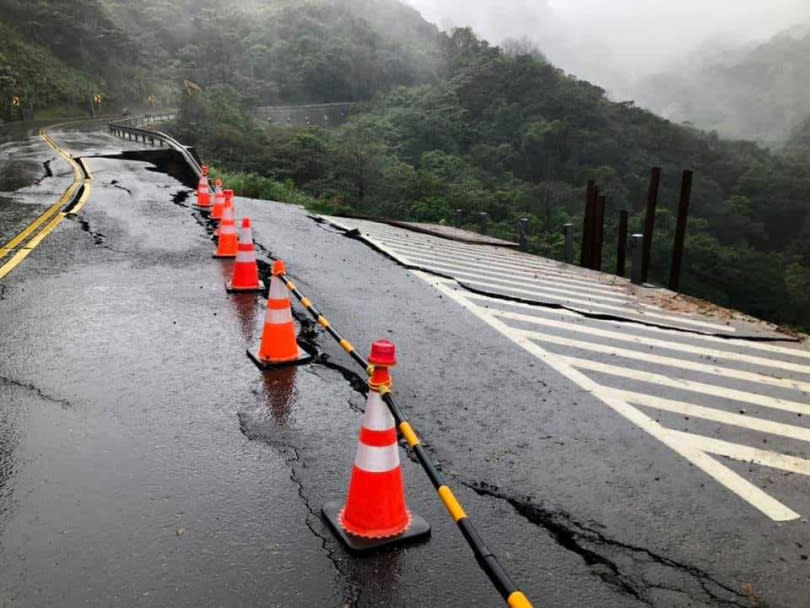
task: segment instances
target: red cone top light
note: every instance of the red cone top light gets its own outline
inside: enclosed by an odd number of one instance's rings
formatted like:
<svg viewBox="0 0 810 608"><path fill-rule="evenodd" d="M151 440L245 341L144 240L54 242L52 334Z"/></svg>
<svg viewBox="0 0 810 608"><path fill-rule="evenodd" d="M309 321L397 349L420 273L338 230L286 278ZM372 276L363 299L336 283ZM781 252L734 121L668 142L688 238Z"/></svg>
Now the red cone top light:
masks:
<svg viewBox="0 0 810 608"><path fill-rule="evenodd" d="M368 362L373 365L382 366L394 366L396 363L396 350L394 344L387 340L383 340L372 343L371 354L369 355Z"/></svg>

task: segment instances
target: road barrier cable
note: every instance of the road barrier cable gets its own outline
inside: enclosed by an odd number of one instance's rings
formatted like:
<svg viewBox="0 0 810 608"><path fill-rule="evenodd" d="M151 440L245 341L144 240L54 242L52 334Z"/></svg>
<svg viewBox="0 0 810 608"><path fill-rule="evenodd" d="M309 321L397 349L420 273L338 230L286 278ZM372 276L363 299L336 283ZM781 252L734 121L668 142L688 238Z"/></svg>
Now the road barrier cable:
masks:
<svg viewBox="0 0 810 608"><path fill-rule="evenodd" d="M492 551L487 547L456 497L430 459L417 434L397 404L391 390L386 387L380 387L380 393L395 420L397 427L406 441L433 485L446 508L457 525L474 554L478 563L510 608L531 608L532 604L525 595L517 587ZM323 328L337 341L346 353L370 375L374 372L367 360L359 354L352 344L337 331L328 320L297 287L284 272L278 275L288 289L317 322Z"/></svg>

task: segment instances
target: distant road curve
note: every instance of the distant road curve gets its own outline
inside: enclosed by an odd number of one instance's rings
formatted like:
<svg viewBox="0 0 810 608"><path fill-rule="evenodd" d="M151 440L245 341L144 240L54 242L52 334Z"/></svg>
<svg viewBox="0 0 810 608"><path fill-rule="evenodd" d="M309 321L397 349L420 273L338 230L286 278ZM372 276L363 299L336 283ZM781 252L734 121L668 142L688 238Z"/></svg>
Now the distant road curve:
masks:
<svg viewBox="0 0 810 608"><path fill-rule="evenodd" d="M345 123L352 109L356 106L359 102L334 103L301 105L274 106L256 107L257 116L274 124L297 127L316 126L329 128Z"/></svg>

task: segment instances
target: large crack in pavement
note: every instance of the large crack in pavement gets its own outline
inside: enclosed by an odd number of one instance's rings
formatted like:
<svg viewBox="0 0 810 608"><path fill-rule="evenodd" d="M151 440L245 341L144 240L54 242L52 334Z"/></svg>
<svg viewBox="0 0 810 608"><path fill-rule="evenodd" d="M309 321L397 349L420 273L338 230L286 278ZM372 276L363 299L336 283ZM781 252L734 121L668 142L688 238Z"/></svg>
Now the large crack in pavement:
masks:
<svg viewBox="0 0 810 608"><path fill-rule="evenodd" d="M73 404L68 400L52 396L44 392L40 388L33 384L20 381L4 376L0 375L0 383L10 386L13 386L32 392L45 401L60 405L64 408L73 408Z"/></svg>
<svg viewBox="0 0 810 608"><path fill-rule="evenodd" d="M650 606L681 606L660 601L654 595L655 590L664 590L677 593L688 598L691 606L724 606L734 608L766 608L745 585L740 592L721 582L703 569L668 558L649 549L617 540L606 535L599 524L579 522L569 513L538 501L500 488L486 482L470 480L453 474L453 478L479 495L505 501L523 518L546 531L559 546L578 555L601 580L618 591Z"/></svg>
<svg viewBox="0 0 810 608"><path fill-rule="evenodd" d="M318 524L321 520L320 511L313 503L306 490L304 471L307 467L305 460L302 456L303 448L292 440L291 433L268 424L257 424L251 420L246 412L238 412L238 418L241 432L249 441L259 441L271 447L283 460L289 471L289 476L306 511L305 524L310 533L319 540L323 552L343 582L342 600L344 608L358 608L363 587L351 575L338 555L338 551L333 538L322 531Z"/></svg>

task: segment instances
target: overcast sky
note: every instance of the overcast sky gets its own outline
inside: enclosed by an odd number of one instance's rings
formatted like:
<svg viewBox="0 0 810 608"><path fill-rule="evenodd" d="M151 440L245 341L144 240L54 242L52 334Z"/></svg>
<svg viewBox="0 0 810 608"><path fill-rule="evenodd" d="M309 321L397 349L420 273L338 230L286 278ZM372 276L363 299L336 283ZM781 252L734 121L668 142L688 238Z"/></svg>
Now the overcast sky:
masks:
<svg viewBox="0 0 810 608"><path fill-rule="evenodd" d="M427 19L443 27L469 25L493 43L500 43L504 38L527 36L537 41L550 60L560 67L608 88L623 82L628 84L640 77L683 59L706 42L718 42L724 45L765 39L782 30L797 24L810 22L810 0L404 0L421 11Z"/></svg>

